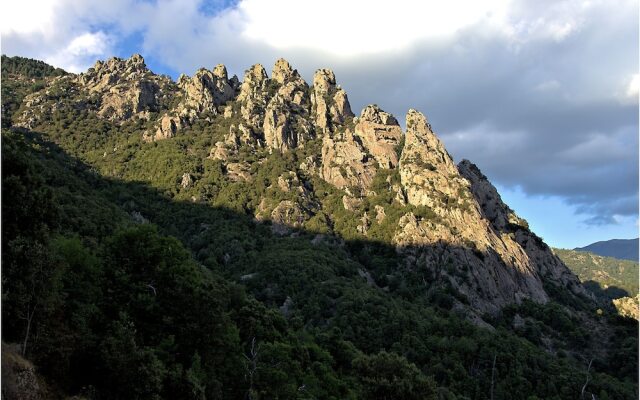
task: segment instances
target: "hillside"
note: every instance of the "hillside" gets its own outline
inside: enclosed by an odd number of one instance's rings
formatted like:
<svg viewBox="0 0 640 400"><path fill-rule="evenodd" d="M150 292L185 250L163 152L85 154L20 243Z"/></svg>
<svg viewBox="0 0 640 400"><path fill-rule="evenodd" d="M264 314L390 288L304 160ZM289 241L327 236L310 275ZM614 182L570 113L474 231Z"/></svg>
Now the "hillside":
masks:
<svg viewBox="0 0 640 400"><path fill-rule="evenodd" d="M584 247L573 249L579 251L584 251L593 253L602 256L635 261L639 262L639 238L634 239L614 239L605 241L601 241L593 243Z"/></svg>
<svg viewBox="0 0 640 400"><path fill-rule="evenodd" d="M554 251L567 266L579 277L582 282L593 282L599 284L599 290L603 290L609 298L613 299L628 296L635 296L638 292L639 271L638 262L623 260L611 257L605 257L583 251L568 250L562 249L554 249Z"/></svg>
<svg viewBox="0 0 640 400"><path fill-rule="evenodd" d="M2 130L3 248L3 341L20 344L24 353L60 392L94 398L196 398L441 399L490 398L492 375L495 398L575 398L583 387L588 360L594 359L587 391L603 398L637 398L637 324L604 311L548 246L501 199L495 188L471 161L455 164L421 112L409 110L404 133L395 118L375 104L365 107L356 118L332 71L320 68L309 86L285 60L277 60L270 77L259 63L249 68L242 79L228 76L223 64L174 81L149 71L139 55L99 62L85 73L45 76L41 87L24 87L24 96L10 98L20 107L6 111L12 127ZM12 66L29 60L13 59Z"/></svg>
<svg viewBox="0 0 640 400"><path fill-rule="evenodd" d="M609 257L604 257L584 251L580 251L560 249L553 249L560 258L580 279L585 287L598 298L605 302L611 301L618 312L623 315L638 319L638 298L639 266L637 262Z"/></svg>

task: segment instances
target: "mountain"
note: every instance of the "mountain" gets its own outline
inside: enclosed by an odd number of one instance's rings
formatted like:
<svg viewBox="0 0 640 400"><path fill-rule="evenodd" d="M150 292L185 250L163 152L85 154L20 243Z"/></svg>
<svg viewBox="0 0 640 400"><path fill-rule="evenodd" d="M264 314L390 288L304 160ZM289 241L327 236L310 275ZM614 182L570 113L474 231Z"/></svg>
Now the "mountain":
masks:
<svg viewBox="0 0 640 400"><path fill-rule="evenodd" d="M608 257L603 257L589 252L560 249L553 249L560 258L580 279L586 288L598 298L606 300L612 300L613 304L620 314L638 319L639 273L639 262Z"/></svg>
<svg viewBox="0 0 640 400"><path fill-rule="evenodd" d="M576 248L573 250L590 252L602 256L635 261L639 262L639 238L634 239L615 239L596 242L581 248Z"/></svg>
<svg viewBox="0 0 640 400"><path fill-rule="evenodd" d="M276 60L270 77L259 63L247 69L242 80L229 76L223 64L174 80L148 70L141 55L100 61L82 75L62 73L33 60L3 58L3 213L3 341L20 345L22 352L61 393L100 398L183 398L187 392L198 398L490 398L516 398L527 392L534 398L575 398L583 384L588 359L595 359L587 392L616 399L637 396L637 324L615 314L604 300L595 298L542 240L501 199L494 186L470 160L455 164L422 112L409 109L404 133L396 118L377 105L367 105L356 117L332 70L318 69L309 85L285 59Z"/></svg>
<svg viewBox="0 0 640 400"><path fill-rule="evenodd" d="M552 249L568 267L579 277L582 282L594 282L600 285L600 290L605 290L610 298L618 298L628 296L635 296L639 290L638 286L639 274L638 262L609 257L605 257L585 251L581 251L560 249Z"/></svg>

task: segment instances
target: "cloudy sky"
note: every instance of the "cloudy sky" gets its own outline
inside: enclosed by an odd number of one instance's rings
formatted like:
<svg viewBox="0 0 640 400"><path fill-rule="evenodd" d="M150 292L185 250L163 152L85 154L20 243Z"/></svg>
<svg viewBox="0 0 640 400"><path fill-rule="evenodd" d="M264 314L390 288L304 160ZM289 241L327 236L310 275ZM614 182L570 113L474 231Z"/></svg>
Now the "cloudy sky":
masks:
<svg viewBox="0 0 640 400"><path fill-rule="evenodd" d="M505 200L552 246L573 247L611 238L629 238L638 236L638 105L639 79L638 0L500 0L478 1L270 0L212 1L194 0L152 1L118 0L100 1L66 0L3 2L0 19L2 53L41 59L74 72L82 72L98 59L141 53L153 71L173 76L222 63L240 77L251 64L261 63L269 69L278 57L286 57L309 82L316 68L332 67L340 84L347 90L355 113L368 103L375 103L402 119L409 107L423 111L455 159L470 158L497 185Z"/></svg>

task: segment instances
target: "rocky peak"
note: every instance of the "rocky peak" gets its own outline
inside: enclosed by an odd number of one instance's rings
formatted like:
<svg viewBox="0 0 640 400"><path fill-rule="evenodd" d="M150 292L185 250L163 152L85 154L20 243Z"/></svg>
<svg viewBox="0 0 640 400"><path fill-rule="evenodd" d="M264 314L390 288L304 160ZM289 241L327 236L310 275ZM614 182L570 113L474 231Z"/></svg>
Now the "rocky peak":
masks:
<svg viewBox="0 0 640 400"><path fill-rule="evenodd" d="M214 76L225 81L228 80L228 76L226 66L223 64L219 64L214 67L213 71L212 71Z"/></svg>
<svg viewBox="0 0 640 400"><path fill-rule="evenodd" d="M146 64L143 57L139 54L133 54L126 62L127 67L129 68L141 70L145 70L147 69Z"/></svg>
<svg viewBox="0 0 640 400"><path fill-rule="evenodd" d="M395 117L379 108L376 104L366 106L362 111L359 120L381 125L399 126L398 122Z"/></svg>
<svg viewBox="0 0 640 400"><path fill-rule="evenodd" d="M155 75L148 70L142 56L135 54L126 60L114 57L106 61L99 61L85 73L78 75L77 82L83 87L99 96L98 115L104 118L120 122L135 116L146 118L149 111L156 111L159 105L158 101L164 90L172 84L169 77Z"/></svg>
<svg viewBox="0 0 640 400"><path fill-rule="evenodd" d="M88 88L95 91L101 91L121 81L128 81L138 79L147 74L152 74L147 68L143 57L138 54L134 54L127 60L116 57L112 57L106 61L97 61L94 66L85 73L79 75L79 82Z"/></svg>
<svg viewBox="0 0 640 400"><path fill-rule="evenodd" d="M544 303L550 299L542 284L546 282L568 288L576 293L583 292L577 280L542 241L529 231L525 221L517 217L501 200L495 189L475 165L465 160L456 167L443 145L433 132L424 115L411 109L407 115L407 131L399 168L401 181L409 203L418 207L426 207L427 213L421 218L411 212L401 218L394 240L406 255L407 264L435 267L436 279L447 281L468 299L474 309L493 313L505 304L521 302L525 298ZM450 260L451 265L468 265L465 269L446 272L436 270L443 260Z"/></svg>
<svg viewBox="0 0 640 400"><path fill-rule="evenodd" d="M226 68L222 65L217 67L217 71L212 71L202 68L197 71L192 78L181 77L178 82L179 87L183 90L184 96L184 100L181 105L183 114L187 114L191 109L198 113L207 112L216 113L216 106L223 104L234 97L235 91L230 84L226 76Z"/></svg>
<svg viewBox="0 0 640 400"><path fill-rule="evenodd" d="M284 59L278 59L275 64L269 85L276 88L275 94L268 100L263 127L265 142L268 147L284 151L297 147L315 136L315 131L309 117L311 103L310 105L308 86L295 69Z"/></svg>
<svg viewBox="0 0 640 400"><path fill-rule="evenodd" d="M336 85L336 80L335 75L331 69L319 69L314 73L313 91L311 99L315 120L315 125L322 131L333 131L335 125L341 125L354 116L350 106L346 92L341 88Z"/></svg>
<svg viewBox="0 0 640 400"><path fill-rule="evenodd" d="M264 67L260 64L255 64L245 72L243 81L240 88L240 92L237 99L241 106L241 114L246 124L256 135L261 131L264 120L264 114L269 95L267 84L268 84L268 77Z"/></svg>
<svg viewBox="0 0 640 400"><path fill-rule="evenodd" d="M402 131L396 119L390 114L383 111L378 106L370 105L364 108L353 130L346 128L344 132L339 131L331 135L325 135L323 142L321 176L328 182L340 188L354 187L364 193L369 188L378 169L381 168L385 169L394 168L398 165L397 147L402 139Z"/></svg>
<svg viewBox="0 0 640 400"><path fill-rule="evenodd" d="M314 90L318 93L328 93L335 88L336 84L336 80L335 75L333 71L329 69L318 69L315 73L313 82Z"/></svg>
<svg viewBox="0 0 640 400"><path fill-rule="evenodd" d="M245 72L244 78L241 85L240 93L238 99L240 101L245 101L252 97L256 97L257 93L261 95L263 91L266 92L266 88L265 85L268 78L266 71L261 64L255 64L247 70Z"/></svg>
<svg viewBox="0 0 640 400"><path fill-rule="evenodd" d="M283 84L291 79L301 78L298 72L292 68L288 61L282 58L281 58L276 61L272 73L272 79L279 83L279 84Z"/></svg>
<svg viewBox="0 0 640 400"><path fill-rule="evenodd" d="M486 217L491 223L494 228L500 231L506 229L510 223L527 227L526 221L519 219L511 209L503 203L500 196L495 188L482 173L477 166L464 158L458 165L458 169L461 175L467 179L471 184L471 188L479 203Z"/></svg>
<svg viewBox="0 0 640 400"><path fill-rule="evenodd" d="M469 185L462 180L452 159L441 142L433 132L425 116L416 110L410 109L406 117L406 129L405 142L400 161L400 171L401 181L407 195L409 204L427 206L434 208L446 206L449 198L456 202L460 197L457 192Z"/></svg>
<svg viewBox="0 0 640 400"><path fill-rule="evenodd" d="M390 114L382 110L376 105L368 105L363 109L355 127L355 134L360 138L363 145L367 151L377 162L380 168L395 168L398 164L398 155L396 149L402 138L402 131L396 119Z"/></svg>
<svg viewBox="0 0 640 400"><path fill-rule="evenodd" d="M191 78L182 73L177 80L177 86L181 89L182 97L175 109L168 110L159 120L154 134L147 132L142 138L146 141L152 141L166 139L174 136L177 131L192 123L197 118L205 114L207 118L218 113L217 107L235 98L237 85L227 78L226 66L219 64L211 71L201 67Z"/></svg>

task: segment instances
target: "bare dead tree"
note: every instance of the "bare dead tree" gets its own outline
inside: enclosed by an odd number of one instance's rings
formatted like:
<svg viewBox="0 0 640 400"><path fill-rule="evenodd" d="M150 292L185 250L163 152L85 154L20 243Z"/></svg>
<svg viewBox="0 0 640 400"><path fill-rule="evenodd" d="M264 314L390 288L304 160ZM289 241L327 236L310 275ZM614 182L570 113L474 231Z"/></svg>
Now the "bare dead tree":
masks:
<svg viewBox="0 0 640 400"><path fill-rule="evenodd" d="M144 285L151 290L153 293L155 297L157 294L156 288L153 285L154 282L149 283Z"/></svg>
<svg viewBox="0 0 640 400"><path fill-rule="evenodd" d="M492 366L491 380L490 399L493 400L494 398L494 388L495 368L497 355L495 353L494 356Z"/></svg>
<svg viewBox="0 0 640 400"><path fill-rule="evenodd" d="M26 320L26 331L24 336L23 343L21 351L23 357L26 356L26 352L32 324L35 313L37 307L37 303L32 306L29 302L26 306L26 310L24 315L19 318Z"/></svg>
<svg viewBox="0 0 640 400"><path fill-rule="evenodd" d="M590 380L590 369L592 365L593 359L592 357L590 361L589 360L588 368L586 372L586 380L582 388L581 393L581 399L584 399L584 394L588 384Z"/></svg>
<svg viewBox="0 0 640 400"><path fill-rule="evenodd" d="M26 321L26 325L22 348L21 350L23 358L25 355L26 357L27 347L33 324L34 317L40 301L41 295L43 294L46 280L44 269L41 263L36 263L37 267L30 279L30 288L29 299L25 304L26 309L23 315L18 317Z"/></svg>
<svg viewBox="0 0 640 400"><path fill-rule="evenodd" d="M247 396L248 399L251 400L253 395L254 376L257 370L257 366L259 354L260 346L259 344L256 344L256 338L252 337L251 346L249 350L248 354L243 354L245 361L245 367L247 371L245 376L248 377L249 383L249 390Z"/></svg>

